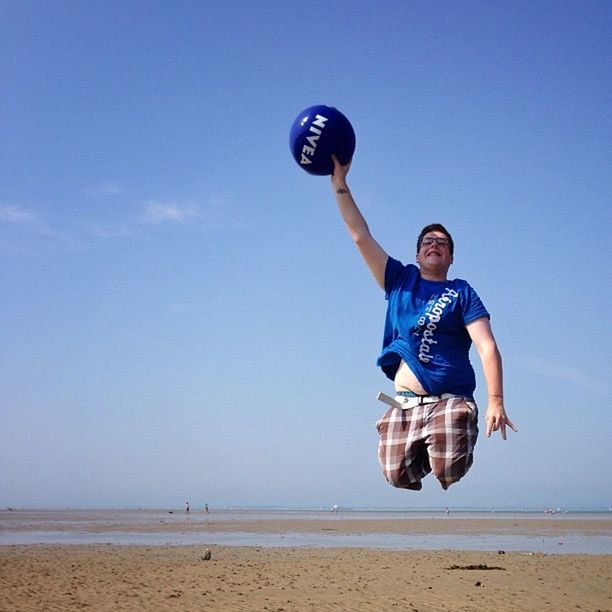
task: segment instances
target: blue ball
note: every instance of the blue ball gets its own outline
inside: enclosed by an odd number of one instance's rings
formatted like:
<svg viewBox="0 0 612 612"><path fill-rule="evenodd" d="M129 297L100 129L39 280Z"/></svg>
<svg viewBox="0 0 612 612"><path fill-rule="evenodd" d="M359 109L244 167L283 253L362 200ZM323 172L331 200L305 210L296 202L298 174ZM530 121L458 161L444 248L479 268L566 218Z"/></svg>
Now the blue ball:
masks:
<svg viewBox="0 0 612 612"><path fill-rule="evenodd" d="M332 175L334 167L331 155L335 154L342 165L346 164L353 158L356 142L355 133L348 119L334 107L323 105L317 105L307 108L297 116L291 127L289 139L291 152L297 164L307 172L314 175Z"/></svg>

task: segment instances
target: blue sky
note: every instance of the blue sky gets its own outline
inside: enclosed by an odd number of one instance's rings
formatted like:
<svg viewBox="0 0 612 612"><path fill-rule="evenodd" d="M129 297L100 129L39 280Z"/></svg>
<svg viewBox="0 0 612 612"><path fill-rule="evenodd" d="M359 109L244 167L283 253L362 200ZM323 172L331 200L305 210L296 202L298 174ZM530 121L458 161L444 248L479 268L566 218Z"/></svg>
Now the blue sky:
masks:
<svg viewBox="0 0 612 612"><path fill-rule="evenodd" d="M612 5L608 2L196 2L1 2L0 7L0 278L0 506L123 506L236 505L424 507L489 506L607 508L612 502L609 444L612 421L610 290L612 159ZM290 125L303 108L318 103L335 105L351 119L358 140L349 182L377 240L396 258L413 262L416 236L424 224L441 221L453 232L457 248L450 276L468 279L488 307L505 366L506 408L521 431L508 439L480 437L471 473L445 493L431 476L419 494L386 485L377 465L375 421L385 408L374 397L392 386L374 366L382 341L385 301L344 231L327 178L307 175L292 160L287 142ZM478 359L474 354L482 419L487 397Z"/></svg>

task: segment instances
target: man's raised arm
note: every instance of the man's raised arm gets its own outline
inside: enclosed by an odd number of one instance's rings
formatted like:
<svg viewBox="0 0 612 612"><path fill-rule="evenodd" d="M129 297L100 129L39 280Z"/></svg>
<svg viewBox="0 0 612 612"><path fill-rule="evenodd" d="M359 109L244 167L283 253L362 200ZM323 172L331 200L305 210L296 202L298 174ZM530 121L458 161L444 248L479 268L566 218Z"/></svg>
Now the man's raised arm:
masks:
<svg viewBox="0 0 612 612"><path fill-rule="evenodd" d="M336 156L332 156L334 163L334 171L331 180L339 210L351 237L355 243L379 286L384 289L385 271L388 255L372 236L366 221L354 200L349 189L346 178L350 167L350 163L344 166L340 165Z"/></svg>

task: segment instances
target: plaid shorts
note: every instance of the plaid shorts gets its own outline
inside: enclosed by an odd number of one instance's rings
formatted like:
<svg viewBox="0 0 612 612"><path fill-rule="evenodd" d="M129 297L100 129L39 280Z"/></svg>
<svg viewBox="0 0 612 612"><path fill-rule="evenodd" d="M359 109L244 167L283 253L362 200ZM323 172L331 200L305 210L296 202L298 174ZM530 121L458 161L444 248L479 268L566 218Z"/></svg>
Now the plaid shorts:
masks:
<svg viewBox="0 0 612 612"><path fill-rule="evenodd" d="M478 410L475 401L462 397L452 397L432 403L419 405L409 409L391 407L376 424L380 436L378 452L379 460L384 476L392 486L416 490L422 489L421 479L432 471L444 489L458 481L467 473L473 462L473 452L478 434Z"/></svg>

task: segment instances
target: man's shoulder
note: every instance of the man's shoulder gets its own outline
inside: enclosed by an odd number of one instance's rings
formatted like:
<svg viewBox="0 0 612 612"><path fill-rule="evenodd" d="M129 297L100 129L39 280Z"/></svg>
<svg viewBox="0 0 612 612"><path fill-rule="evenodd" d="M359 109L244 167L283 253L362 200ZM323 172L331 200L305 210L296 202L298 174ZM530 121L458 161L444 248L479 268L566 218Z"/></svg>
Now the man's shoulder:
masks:
<svg viewBox="0 0 612 612"><path fill-rule="evenodd" d="M471 285L470 284L467 280L459 278L454 278L456 279L451 279L450 282L454 289L458 290L463 289L471 289Z"/></svg>
<svg viewBox="0 0 612 612"><path fill-rule="evenodd" d="M402 263L401 261L389 255L387 262L387 268L395 271L411 273L411 274L418 273L418 267L412 263L406 264Z"/></svg>
<svg viewBox="0 0 612 612"><path fill-rule="evenodd" d="M418 268L413 264L405 264L389 255L386 266L386 279L394 284L401 282L404 284L405 280L418 275Z"/></svg>

